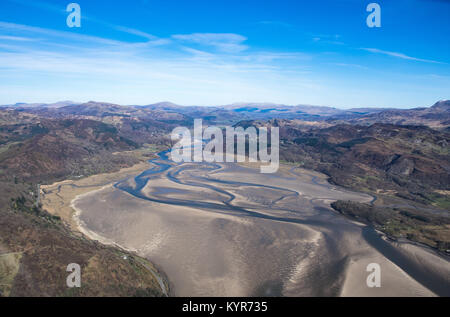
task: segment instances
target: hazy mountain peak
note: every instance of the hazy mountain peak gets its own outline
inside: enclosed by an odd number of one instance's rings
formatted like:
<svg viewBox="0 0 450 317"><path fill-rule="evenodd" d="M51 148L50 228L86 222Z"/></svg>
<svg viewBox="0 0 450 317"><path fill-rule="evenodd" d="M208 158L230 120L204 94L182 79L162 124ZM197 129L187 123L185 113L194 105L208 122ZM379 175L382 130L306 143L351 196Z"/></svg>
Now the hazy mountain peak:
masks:
<svg viewBox="0 0 450 317"><path fill-rule="evenodd" d="M177 107L181 107L181 105L176 104L169 101L165 101L161 102L159 102L152 104L146 106L148 107Z"/></svg>
<svg viewBox="0 0 450 317"><path fill-rule="evenodd" d="M439 109L446 110L450 110L450 100L443 100L439 101L432 106L433 109Z"/></svg>

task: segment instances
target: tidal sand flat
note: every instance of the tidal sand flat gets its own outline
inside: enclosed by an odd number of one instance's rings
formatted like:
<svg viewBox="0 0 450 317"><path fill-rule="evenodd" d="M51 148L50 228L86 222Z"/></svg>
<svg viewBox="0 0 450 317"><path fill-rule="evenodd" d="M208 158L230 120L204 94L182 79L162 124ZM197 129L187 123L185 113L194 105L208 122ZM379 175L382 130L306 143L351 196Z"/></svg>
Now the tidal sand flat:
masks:
<svg viewBox="0 0 450 317"><path fill-rule="evenodd" d="M350 221L331 210L330 202L340 199L369 202L374 198L364 194L352 192L330 185L323 174L285 166L278 173L271 175L260 174L259 169L231 164L173 164L163 152L160 160L154 160L152 168L133 178L76 198L71 203L78 212L79 225L93 238L120 245L150 259L164 270L171 282L173 295L180 296L435 296L450 284L448 279L450 266L448 260L427 252L428 261L423 261L419 251L413 257L407 247L399 248L384 240L373 229ZM378 263L381 268L381 288L369 288L366 283L369 273L366 269L369 263ZM433 278L427 282L415 269L420 264L429 269ZM440 278L437 286L433 277Z"/></svg>
<svg viewBox="0 0 450 317"><path fill-rule="evenodd" d="M69 225L72 230L76 231L79 229L77 224L73 217L75 211L74 210L71 205L73 199L83 194L92 192L107 186L111 186L118 181L135 175L146 170L151 166L146 162L142 162L128 168L124 168L117 172L113 173L98 174L89 177L76 180L67 180L48 185L41 185L41 190L42 192L41 199L44 209L52 214L60 217Z"/></svg>

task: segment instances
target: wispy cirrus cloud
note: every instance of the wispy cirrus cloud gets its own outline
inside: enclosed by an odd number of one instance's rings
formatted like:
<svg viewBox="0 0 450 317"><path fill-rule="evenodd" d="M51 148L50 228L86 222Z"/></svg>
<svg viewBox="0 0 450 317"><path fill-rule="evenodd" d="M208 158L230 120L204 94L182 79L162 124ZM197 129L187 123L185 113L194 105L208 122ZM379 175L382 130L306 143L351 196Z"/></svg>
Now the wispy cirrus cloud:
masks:
<svg viewBox="0 0 450 317"><path fill-rule="evenodd" d="M11 41L0 44L0 93L9 91L9 95L20 96L19 100L52 100L58 94L70 99L103 99L121 103L142 103L170 98L176 102L185 103L194 100L205 105L212 102L229 103L238 100L250 100L256 97L263 97L268 100L294 100L294 96L302 91L306 94L319 85L305 75L302 63L308 61L308 54L291 52L289 53L247 50L247 46L242 44L248 39L241 35L229 33L218 34L212 33L179 34L165 38L154 37L149 34L136 33L145 40L128 38L128 41L111 39L69 31L57 30L0 21L0 36L20 38L39 38L39 41ZM162 45L152 45L148 43L159 43Z"/></svg>
<svg viewBox="0 0 450 317"><path fill-rule="evenodd" d="M331 65L339 66L343 67L347 67L363 69L368 69L368 67L362 65L350 63L331 63Z"/></svg>
<svg viewBox="0 0 450 317"><path fill-rule="evenodd" d="M321 34L319 35L313 35L312 40L317 43L322 43L336 45L345 45L345 43L339 40L342 37L338 34L331 35L325 34Z"/></svg>
<svg viewBox="0 0 450 317"><path fill-rule="evenodd" d="M0 31L6 31L10 33L12 32L18 35L13 36L7 35L0 35L5 40L12 40L25 42L28 41L37 41L36 36L41 36L43 41L55 43L59 41L67 43L82 43L82 45L107 45L119 47L127 46L140 47L156 46L165 45L170 43L170 39L163 39L144 33L140 34L139 31L131 29L127 30L127 32L144 37L148 40L139 42L129 42L117 40L96 36L65 31L53 30L51 29L0 21Z"/></svg>
<svg viewBox="0 0 450 317"><path fill-rule="evenodd" d="M445 63L438 61L413 57L402 53L389 51L382 50L375 48L359 48L362 50L377 54L381 54L406 60L416 61L421 62L430 63L441 64L445 64Z"/></svg>
<svg viewBox="0 0 450 317"><path fill-rule="evenodd" d="M286 27L292 27L292 24L280 21L274 20L265 20L263 21L259 21L258 24L263 25L273 26Z"/></svg>
<svg viewBox="0 0 450 317"><path fill-rule="evenodd" d="M118 25L110 25L114 28L119 31L121 31L130 34L145 38L151 40L155 40L159 38L155 36L146 32L141 31L136 29L122 26Z"/></svg>
<svg viewBox="0 0 450 317"><path fill-rule="evenodd" d="M36 41L37 39L25 37L15 36L4 35L0 35L0 40L11 41L25 42L26 41Z"/></svg>
<svg viewBox="0 0 450 317"><path fill-rule="evenodd" d="M19 34L29 34L34 35L38 34L43 36L49 39L60 38L64 38L67 40L79 41L92 42L102 44L116 45L120 45L124 44L123 42L104 38L95 36L75 33L71 32L54 30L50 29L33 26L0 21L0 31L2 30L10 32L15 32Z"/></svg>
<svg viewBox="0 0 450 317"><path fill-rule="evenodd" d="M31 1L25 0L3 0L26 6L33 7L44 10L48 11L57 12L63 14L67 13L66 12L66 7L70 2L60 5L56 5L49 3L41 1L35 0Z"/></svg>
<svg viewBox="0 0 450 317"><path fill-rule="evenodd" d="M86 15L82 10L82 16L83 20L89 21L117 31L133 35L144 38L149 40L154 41L158 40L158 37L143 31L133 28L115 24L107 22L92 16ZM50 4L46 2L34 0L35 1L19 0L6 0L8 1L16 3L23 5L37 8L42 10L49 11L57 13L61 15L67 15L66 7L70 2L59 5Z"/></svg>
<svg viewBox="0 0 450 317"><path fill-rule="evenodd" d="M194 33L192 34L177 34L172 36L172 38L178 40L198 44L203 46L207 46L215 48L221 52L230 53L238 53L247 50L248 46L243 44L247 39L246 37L238 34L230 33Z"/></svg>

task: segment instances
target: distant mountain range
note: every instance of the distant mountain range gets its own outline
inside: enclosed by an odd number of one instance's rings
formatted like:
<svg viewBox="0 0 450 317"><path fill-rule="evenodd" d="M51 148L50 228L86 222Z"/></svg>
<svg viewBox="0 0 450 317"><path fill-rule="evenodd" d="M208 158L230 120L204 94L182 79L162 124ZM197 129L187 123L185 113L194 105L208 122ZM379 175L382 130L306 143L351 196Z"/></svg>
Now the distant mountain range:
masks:
<svg viewBox="0 0 450 317"><path fill-rule="evenodd" d="M450 100L444 100L438 102L431 107L427 108L420 108L405 110L400 110L392 109L368 114L359 118L351 118L348 123L370 125L376 123L390 123L400 125L424 125L436 128L448 127L450 124Z"/></svg>
<svg viewBox="0 0 450 317"><path fill-rule="evenodd" d="M58 102L49 104L43 103L17 103L12 105L8 105L0 106L0 107L17 108L37 108L41 107L52 108L58 108L76 104L80 104L70 101L62 101Z"/></svg>
<svg viewBox="0 0 450 317"><path fill-rule="evenodd" d="M49 117L63 117L72 116L112 118L116 120L120 118L141 118L157 120L173 123L192 123L194 118L201 118L209 124L215 124L219 125L232 124L242 120L261 120L282 119L312 121L325 121L335 124L343 122L361 125L370 125L376 123L389 123L401 125L422 125L437 128L444 128L450 126L450 100L443 100L430 107L407 109L379 108L357 108L344 110L331 107L307 105L300 105L292 106L280 104L262 103L241 103L229 105L208 107L202 106L182 106L169 102L164 102L142 106L131 105L127 106L92 101L80 104L66 101L49 104L20 104L1 106L3 108Z"/></svg>
<svg viewBox="0 0 450 317"><path fill-rule="evenodd" d="M20 284L14 284L12 294L38 295L43 293L37 288L26 288L29 282L58 290L59 278L48 281L46 268L55 266L55 260L66 264L72 253L60 256L63 246L69 245L85 262L98 252L98 245L88 245L64 229L54 230L55 223L62 228L62 223L34 205L34 196L30 196L30 191L36 190L38 184L52 183L56 181L116 171L147 159L147 148L164 149L171 147L170 132L177 126L191 127L196 118L202 118L205 125L232 126L275 126L280 128L280 159L293 165L326 173L331 183L371 194L375 198L370 205L352 205L347 202L337 202L335 209L344 214L358 216L358 221L364 219L391 237L404 238L427 245L443 252L450 250L450 222L448 214L450 207L450 124L450 101L442 100L428 108L400 109L363 108L344 110L328 107L305 105L290 106L277 104L257 103L234 104L219 107L181 106L168 102L164 102L142 106L133 105L127 106L101 102L76 103L67 101L50 104L17 104L0 107L0 191L0 230L10 241L9 247L22 250L29 245L30 237L43 237L33 252L24 256L26 267L32 267L31 274ZM141 276L150 277L141 271L134 281L129 275L136 270L135 264L123 267L122 259L109 256L101 263L102 267L121 267L115 286L106 290L107 295L134 294L142 289ZM145 287L148 294L159 295L157 287ZM123 281L133 281L130 288L122 288ZM102 280L109 280L101 269L98 276ZM31 266L37 258L39 265ZM103 254L114 254L112 249ZM44 241L51 241L52 248Z"/></svg>

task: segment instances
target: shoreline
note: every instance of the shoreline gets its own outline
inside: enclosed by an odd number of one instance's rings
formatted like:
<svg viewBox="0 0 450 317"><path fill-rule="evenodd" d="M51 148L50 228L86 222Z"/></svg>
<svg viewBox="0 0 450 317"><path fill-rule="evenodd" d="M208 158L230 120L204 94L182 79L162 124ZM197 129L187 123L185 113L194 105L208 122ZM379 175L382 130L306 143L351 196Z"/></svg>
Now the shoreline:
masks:
<svg viewBox="0 0 450 317"><path fill-rule="evenodd" d="M84 235L91 240L96 241L104 245L113 246L128 252L137 254L139 257L139 251L135 249L125 247L119 244L114 241L103 236L87 228L84 223L80 218L83 211L75 206L77 200L81 199L94 194L105 189L112 187L112 183L111 184L103 186L104 187L82 194L76 196L70 203L71 208L76 212L73 215L74 220L77 225L79 231ZM167 277L161 277L160 272L155 272L152 268L145 266L154 276L157 280L162 290L166 297L168 297L170 293L170 283ZM154 263L151 264L155 265Z"/></svg>
<svg viewBox="0 0 450 317"><path fill-rule="evenodd" d="M86 194L109 186L116 182L126 178L131 177L148 169L152 165L147 161L142 161L130 167L121 168L121 169L115 172L98 174L75 180L68 179L66 180L56 182L49 185L41 185L41 198L42 208L46 210L51 214L60 217L69 227L74 232L80 232L73 218L74 211L71 205L73 199L80 195ZM64 187L71 187L71 191L66 191Z"/></svg>
<svg viewBox="0 0 450 317"><path fill-rule="evenodd" d="M72 217L75 222L77 226L78 231L89 238L90 240L97 241L105 245L111 245L119 248L129 252L136 252L136 250L127 248L111 240L106 238L95 232L87 228L84 223L80 218L83 211L75 206L77 200L81 199L88 196L92 195L107 188L113 187L111 183L110 185L106 185L98 189L93 190L76 196L70 203L70 207L75 211Z"/></svg>
<svg viewBox="0 0 450 317"><path fill-rule="evenodd" d="M130 248L126 248L112 240L105 237L87 228L83 221L79 218L84 211L75 206L78 200L88 197L108 188L112 187L112 181L110 184L78 194L72 199L70 201L70 208L75 211L72 217L74 222L79 232L85 235L92 240L96 240L103 244L112 245L127 251L137 253L137 254L141 253L138 248L136 249ZM391 241L381 232L377 232L381 239L397 250L397 252L409 252L398 245L399 241ZM384 258L396 267L410 278L416 282L418 281L396 264L389 259L389 256ZM420 249L422 247L407 241L402 241L402 244L410 244ZM426 286L419 282L423 287L435 295L435 292L431 290ZM366 224L361 223L357 225L371 227ZM149 169L150 161L145 169L145 170ZM333 185L325 178L324 179L328 184ZM314 173L321 174L313 170ZM345 283L341 286L345 287ZM345 293L343 289L341 293ZM335 210L330 207L333 211ZM347 280L346 276L345 280Z"/></svg>
<svg viewBox="0 0 450 317"><path fill-rule="evenodd" d="M376 263L378 259L381 263L385 263L382 265L387 265L387 268L385 272L392 280L393 277L396 281L398 275L399 280L404 286L408 285L414 289L410 292L408 291L404 294L410 294L407 296L418 296L422 293L422 296L434 296L437 294L428 287L420 282L410 274L405 271L403 265L397 265L396 261L392 261L390 256L387 256L377 247L379 243L375 243L377 244L372 246L377 252L371 254L369 258L364 257L360 259L360 256L352 257L351 258L350 266L346 269L346 273L344 279L345 283L341 285L343 288L340 294L343 296L359 296L356 294L366 294L362 296L374 296L369 293L361 289L362 292L355 292L352 286L356 280L355 281L355 277L358 281L362 280L363 281L361 272L365 272L365 266L362 270L362 266L365 260L367 260L370 258L374 259ZM133 244L132 238L126 238L123 234L126 234L127 230L133 230L131 226L131 228L123 227L124 230L120 241L129 241L127 245L131 245L137 249L141 253L146 253L140 248L139 244ZM387 291L388 296L396 296L396 288L394 288L395 283L393 284L389 281ZM396 249L398 251L395 253L405 252L405 250L397 246L392 243L388 243L392 246L391 247ZM96 210L93 216L95 219L95 213L100 213L99 215L100 217L99 220L104 217L110 217L108 211L108 215L101 216L101 210ZM113 195L107 192L103 194L106 196L102 198L102 201L106 199L107 202L109 195ZM174 215L178 214L178 216L182 216L182 214L188 214L183 211L181 215L177 211L173 211ZM172 271L177 268L174 264L166 263L166 265L172 266ZM367 225L363 224L359 224L360 227L367 227ZM332 212L334 210L329 206L330 202L326 202ZM114 220L109 219L108 222L114 223ZM359 281L356 287L363 287L359 283ZM182 285L185 287L183 289L186 294L186 285ZM89 201L95 200L95 198L89 198ZM178 221L183 221L177 216ZM377 292L373 294L378 294L377 296L381 296ZM155 233L156 232L162 229L156 229ZM125 192L126 196L131 196ZM448 266L444 265L444 270ZM320 184L316 184L315 186L320 186ZM314 171L311 172L321 174ZM341 216L343 220L346 218ZM171 230L170 228L166 228L167 230ZM196 243L194 239L192 243ZM163 184L165 184L163 177ZM79 198L86 197L87 196L83 196ZM174 232L174 234L180 234L175 232ZM158 211L157 214L161 214ZM221 216L216 218L222 218ZM109 237L115 237L114 235ZM379 239L383 239L380 236ZM135 230L137 232L141 232L136 230ZM89 206L89 204L85 206ZM132 215L129 216L133 217ZM180 185L175 185L178 186ZM153 207L156 208L158 207ZM196 218L199 219L201 218ZM381 295L382 297L382 292Z"/></svg>
<svg viewBox="0 0 450 317"><path fill-rule="evenodd" d="M42 205L43 209L47 210L50 214L60 216L63 222L68 226L70 231L75 234L80 234L90 240L95 241L108 246L113 246L127 252L137 254L137 250L127 248L88 229L80 218L80 216L83 211L75 206L77 200L108 188L112 187L115 182L134 176L150 168L151 164L146 160L129 167L122 168L116 172L97 174L85 178L74 180L69 179L41 186L41 191L45 191L50 190L50 192L42 192ZM170 283L165 274L161 277L160 269L152 263L155 267L156 271L149 267L147 267L159 283L161 289L166 296L170 296ZM77 189L80 193L73 194L72 190L70 194L59 195L65 186L69 186L73 189ZM55 189L58 192L54 193Z"/></svg>

